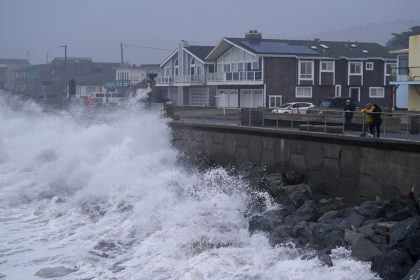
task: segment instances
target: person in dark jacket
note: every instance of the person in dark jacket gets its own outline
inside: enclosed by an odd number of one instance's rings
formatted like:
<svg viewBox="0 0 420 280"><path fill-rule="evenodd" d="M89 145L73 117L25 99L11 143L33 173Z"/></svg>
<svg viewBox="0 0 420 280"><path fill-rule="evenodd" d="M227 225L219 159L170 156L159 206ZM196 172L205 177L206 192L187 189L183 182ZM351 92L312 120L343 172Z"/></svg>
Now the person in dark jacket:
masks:
<svg viewBox="0 0 420 280"><path fill-rule="evenodd" d="M345 130L352 130L352 120L355 109L354 103L353 105L351 101L352 100L347 100L344 109L345 124L344 127Z"/></svg>
<svg viewBox="0 0 420 280"><path fill-rule="evenodd" d="M378 139L380 136L380 129L382 122L381 115L382 111L380 107L376 104L373 104L372 117L373 115L373 131L371 132L375 137L375 132Z"/></svg>

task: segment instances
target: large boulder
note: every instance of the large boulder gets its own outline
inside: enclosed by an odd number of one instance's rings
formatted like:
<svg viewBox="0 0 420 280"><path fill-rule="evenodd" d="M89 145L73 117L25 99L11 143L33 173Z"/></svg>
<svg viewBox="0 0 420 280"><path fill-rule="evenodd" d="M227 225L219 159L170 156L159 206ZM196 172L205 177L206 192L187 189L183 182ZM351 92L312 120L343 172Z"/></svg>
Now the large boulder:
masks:
<svg viewBox="0 0 420 280"><path fill-rule="evenodd" d="M419 219L415 217L411 217L394 225L391 229L389 236L389 248L392 249L396 248L404 250L408 250L407 245L412 236L416 236L417 229L420 224Z"/></svg>
<svg viewBox="0 0 420 280"><path fill-rule="evenodd" d="M270 232L274 231L274 230L282 224L285 218L289 213L287 209L285 208L281 208L283 209L271 210L267 211L261 214L255 215L250 218L249 223L249 231L252 233L257 231Z"/></svg>
<svg viewBox="0 0 420 280"><path fill-rule="evenodd" d="M417 215L417 211L414 207L414 202L410 202L401 200L391 200L386 203L383 207L383 211L385 215L386 220L391 221L401 221Z"/></svg>
<svg viewBox="0 0 420 280"><path fill-rule="evenodd" d="M357 207L358 213L364 216L368 219L375 219L380 218L385 216L385 214L383 208L384 202L380 201L366 201L361 204L361 205Z"/></svg>
<svg viewBox="0 0 420 280"><path fill-rule="evenodd" d="M410 270L413 264L410 256L405 252L397 250L390 250L378 256L374 257L371 266L371 270L377 273L381 277L385 280L389 280L402 279Z"/></svg>
<svg viewBox="0 0 420 280"><path fill-rule="evenodd" d="M362 261L371 261L375 257L381 255L382 252L371 242L362 234L346 229L345 232L344 239L347 243L351 245L352 249L352 255L356 258Z"/></svg>
<svg viewBox="0 0 420 280"><path fill-rule="evenodd" d="M267 191L271 194L275 201L281 204L290 204L294 205L298 207L302 205L306 200L310 200L312 197L310 189L307 184L291 185L286 186L274 184L269 184Z"/></svg>

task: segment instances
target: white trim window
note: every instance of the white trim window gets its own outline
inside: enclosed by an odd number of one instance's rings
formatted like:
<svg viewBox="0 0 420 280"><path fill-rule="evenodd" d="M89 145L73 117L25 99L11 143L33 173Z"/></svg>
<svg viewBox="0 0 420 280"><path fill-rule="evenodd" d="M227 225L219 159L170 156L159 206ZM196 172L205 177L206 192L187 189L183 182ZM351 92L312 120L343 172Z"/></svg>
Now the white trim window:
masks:
<svg viewBox="0 0 420 280"><path fill-rule="evenodd" d="M280 107L280 106L282 103L282 95L269 95L269 108L275 108Z"/></svg>
<svg viewBox="0 0 420 280"><path fill-rule="evenodd" d="M312 98L312 87L296 87L295 96L297 98Z"/></svg>
<svg viewBox="0 0 420 280"><path fill-rule="evenodd" d="M385 96L384 92L384 88L382 87L370 87L369 90L369 97L372 98L384 98Z"/></svg>
<svg viewBox="0 0 420 280"><path fill-rule="evenodd" d="M395 75L397 71L396 72L397 68L397 64L395 63L387 63L385 64L386 70L386 76L388 76Z"/></svg>
<svg viewBox="0 0 420 280"><path fill-rule="evenodd" d="M365 70L366 69L368 71L373 71L374 69L374 62L366 62Z"/></svg>
<svg viewBox="0 0 420 280"><path fill-rule="evenodd" d="M313 80L314 66L314 62L312 61L299 61L299 80Z"/></svg>
<svg viewBox="0 0 420 280"><path fill-rule="evenodd" d="M363 70L362 62L349 62L348 66L349 68L349 75L356 75L361 76L362 74L362 68Z"/></svg>
<svg viewBox="0 0 420 280"><path fill-rule="evenodd" d="M319 62L321 63L321 68L320 66L321 72L334 72L335 64L334 66L334 61L323 61Z"/></svg>

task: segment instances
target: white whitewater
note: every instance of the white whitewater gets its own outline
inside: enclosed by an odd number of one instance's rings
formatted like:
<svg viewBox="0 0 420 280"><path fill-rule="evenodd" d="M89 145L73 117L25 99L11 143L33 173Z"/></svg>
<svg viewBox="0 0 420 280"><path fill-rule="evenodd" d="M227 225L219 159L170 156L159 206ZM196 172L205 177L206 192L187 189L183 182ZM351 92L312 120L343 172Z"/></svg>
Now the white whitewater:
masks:
<svg viewBox="0 0 420 280"><path fill-rule="evenodd" d="M204 173L188 171L177 162L178 152L170 146L170 132L165 120L155 113L145 111L135 113L98 116L95 121L84 121L67 113L45 114L34 104L27 104L18 110L0 99L0 279L76 279L232 279L243 280L298 279L376 279L369 269L370 264L353 260L345 249L336 249L332 255L334 267L323 266L317 258L305 260L302 253L290 244L273 248L264 234L249 235L245 214L249 200L244 182L231 176L222 168L210 170Z"/></svg>

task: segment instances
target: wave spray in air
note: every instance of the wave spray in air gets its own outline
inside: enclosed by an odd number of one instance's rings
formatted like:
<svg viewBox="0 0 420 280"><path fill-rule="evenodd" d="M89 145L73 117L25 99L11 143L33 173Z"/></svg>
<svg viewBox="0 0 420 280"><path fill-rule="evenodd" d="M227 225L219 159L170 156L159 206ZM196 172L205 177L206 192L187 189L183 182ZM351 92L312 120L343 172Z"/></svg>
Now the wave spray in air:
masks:
<svg viewBox="0 0 420 280"><path fill-rule="evenodd" d="M272 247L263 233L252 234L248 233L247 208L252 199L247 191L248 185L221 168L211 169L204 172L187 170L178 162L178 153L170 144L170 132L165 120L155 113L146 111L97 115L87 123L67 113L45 114L35 105L29 103L13 109L4 100L0 100L0 279L37 279L57 277L64 279L233 279L241 280L294 279L376 279L366 263L354 261L346 249L337 249L332 253L333 267L323 266L317 258L305 260L302 252L290 244ZM267 207L274 207L267 201Z"/></svg>

